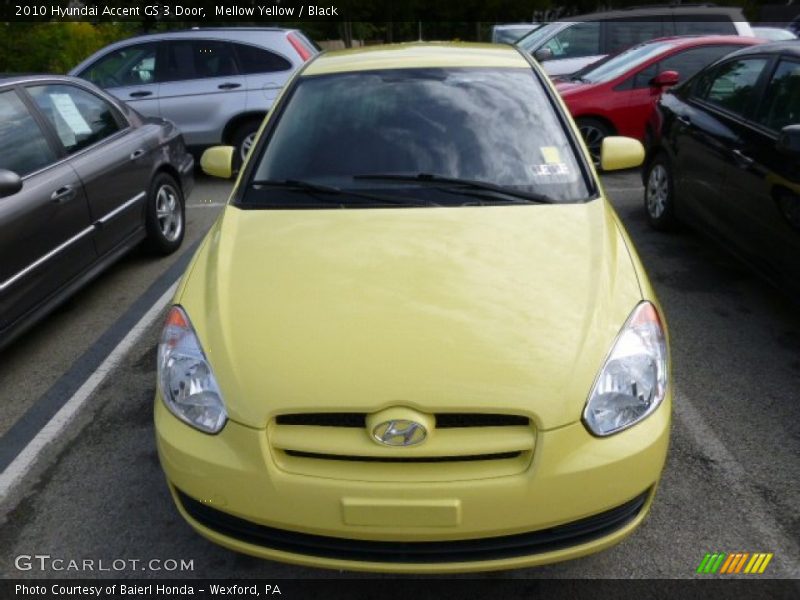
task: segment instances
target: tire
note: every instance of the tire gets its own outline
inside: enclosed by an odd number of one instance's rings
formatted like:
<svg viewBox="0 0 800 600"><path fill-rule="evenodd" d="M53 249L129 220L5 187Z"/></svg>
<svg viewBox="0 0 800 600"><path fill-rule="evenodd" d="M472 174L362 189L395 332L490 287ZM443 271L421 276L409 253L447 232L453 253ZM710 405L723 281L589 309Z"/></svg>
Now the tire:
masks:
<svg viewBox="0 0 800 600"><path fill-rule="evenodd" d="M600 154L602 146L602 141L606 136L614 135L614 131L604 122L598 119L590 118L577 118L576 123L593 160L596 166L600 164Z"/></svg>
<svg viewBox="0 0 800 600"><path fill-rule="evenodd" d="M672 173L667 156L662 153L657 156L647 165L644 180L644 206L648 221L651 227L660 231L667 231L675 229L677 222L675 215L675 197Z"/></svg>
<svg viewBox="0 0 800 600"><path fill-rule="evenodd" d="M255 137L261 124L261 120L252 119L239 126L235 131L231 139L233 145L235 149L233 160L234 171L237 171L242 165L255 139Z"/></svg>
<svg viewBox="0 0 800 600"><path fill-rule="evenodd" d="M181 188L173 177L166 173L159 173L154 178L151 184L147 200L145 225L147 236L145 244L148 250L155 254L162 255L169 255L181 246L185 232L185 203Z"/></svg>

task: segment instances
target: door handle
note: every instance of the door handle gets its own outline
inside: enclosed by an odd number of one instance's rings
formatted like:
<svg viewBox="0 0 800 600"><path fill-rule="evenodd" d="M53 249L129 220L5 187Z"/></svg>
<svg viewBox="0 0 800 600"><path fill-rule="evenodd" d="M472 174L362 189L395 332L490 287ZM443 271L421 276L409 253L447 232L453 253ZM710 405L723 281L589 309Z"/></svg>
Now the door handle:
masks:
<svg viewBox="0 0 800 600"><path fill-rule="evenodd" d="M51 193L51 200L56 203L62 203L68 201L72 199L76 196L76 192L72 185L66 185Z"/></svg>
<svg viewBox="0 0 800 600"><path fill-rule="evenodd" d="M141 157L145 154L145 150L140 148L140 149L135 150L130 156L130 160L135 160Z"/></svg>
<svg viewBox="0 0 800 600"><path fill-rule="evenodd" d="M227 82L229 83L225 83L218 85L218 89L224 90L233 89L241 87L241 83L237 83Z"/></svg>
<svg viewBox="0 0 800 600"><path fill-rule="evenodd" d="M752 165L755 161L750 157L744 154L741 150L737 149L732 151L734 155L737 163L741 166L745 166L746 167Z"/></svg>
<svg viewBox="0 0 800 600"><path fill-rule="evenodd" d="M129 94L130 97L136 98L140 98L150 96L154 93L151 91L137 91Z"/></svg>
<svg viewBox="0 0 800 600"><path fill-rule="evenodd" d="M685 126L691 126L692 122L690 118L686 116L682 115L678 115L677 118L678 121Z"/></svg>

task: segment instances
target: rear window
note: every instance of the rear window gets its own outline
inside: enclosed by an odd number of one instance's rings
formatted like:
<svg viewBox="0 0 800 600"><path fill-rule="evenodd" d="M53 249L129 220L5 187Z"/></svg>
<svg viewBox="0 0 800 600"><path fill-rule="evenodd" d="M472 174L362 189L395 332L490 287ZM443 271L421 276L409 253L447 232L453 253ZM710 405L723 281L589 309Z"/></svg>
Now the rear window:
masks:
<svg viewBox="0 0 800 600"><path fill-rule="evenodd" d="M426 173L447 177L476 180L546 195L558 202L574 202L587 200L587 182L571 142L544 89L530 69L403 69L301 77L258 161L255 180L301 180L348 189L379 185L374 181L354 180L353 175Z"/></svg>

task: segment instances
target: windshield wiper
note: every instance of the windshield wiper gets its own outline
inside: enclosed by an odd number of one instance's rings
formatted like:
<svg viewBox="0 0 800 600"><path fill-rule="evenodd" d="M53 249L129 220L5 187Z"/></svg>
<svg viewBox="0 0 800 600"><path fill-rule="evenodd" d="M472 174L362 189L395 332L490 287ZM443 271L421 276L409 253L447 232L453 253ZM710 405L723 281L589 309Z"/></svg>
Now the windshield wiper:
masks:
<svg viewBox="0 0 800 600"><path fill-rule="evenodd" d="M443 176L427 173L419 173L410 175L386 173L387 174L370 174L354 175L353 179L370 180L405 181L449 186L463 187L473 191L472 195L477 195L475 191L497 194L513 198L513 201L527 203L554 203L551 198L542 194L520 191L499 185L481 181ZM510 201L485 194L480 194L480 197L496 201ZM467 193L463 191L458 192L442 186L443 191L455 193Z"/></svg>
<svg viewBox="0 0 800 600"><path fill-rule="evenodd" d="M251 183L251 186L256 188L263 187L270 187L301 190L313 193L325 194L338 196L341 195L361 198L387 204L407 206L412 206L413 203L397 198L349 190L344 190L338 187L322 185L300 180L289 179L279 180L268 180L256 180ZM336 203L344 206L344 202L337 200Z"/></svg>

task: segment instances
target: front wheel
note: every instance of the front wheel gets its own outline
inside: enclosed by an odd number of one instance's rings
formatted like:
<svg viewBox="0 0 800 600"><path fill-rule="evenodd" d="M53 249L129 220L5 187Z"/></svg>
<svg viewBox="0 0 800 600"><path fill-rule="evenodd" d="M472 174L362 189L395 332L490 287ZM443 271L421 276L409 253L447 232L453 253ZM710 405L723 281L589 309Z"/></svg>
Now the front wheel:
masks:
<svg viewBox="0 0 800 600"><path fill-rule="evenodd" d="M675 228L676 222L674 214L675 208L674 189L672 175L666 155L660 154L648 165L645 178L644 204L649 224L656 230L665 231Z"/></svg>
<svg viewBox="0 0 800 600"><path fill-rule="evenodd" d="M178 249L182 243L185 231L185 208L183 195L180 187L173 177L166 173L159 173L152 181L147 199L146 216L147 248L156 254L167 255Z"/></svg>
<svg viewBox="0 0 800 600"><path fill-rule="evenodd" d="M608 125L602 121L592 118L577 118L576 123L593 161L596 165L600 165L600 160L603 140L614 133Z"/></svg>

